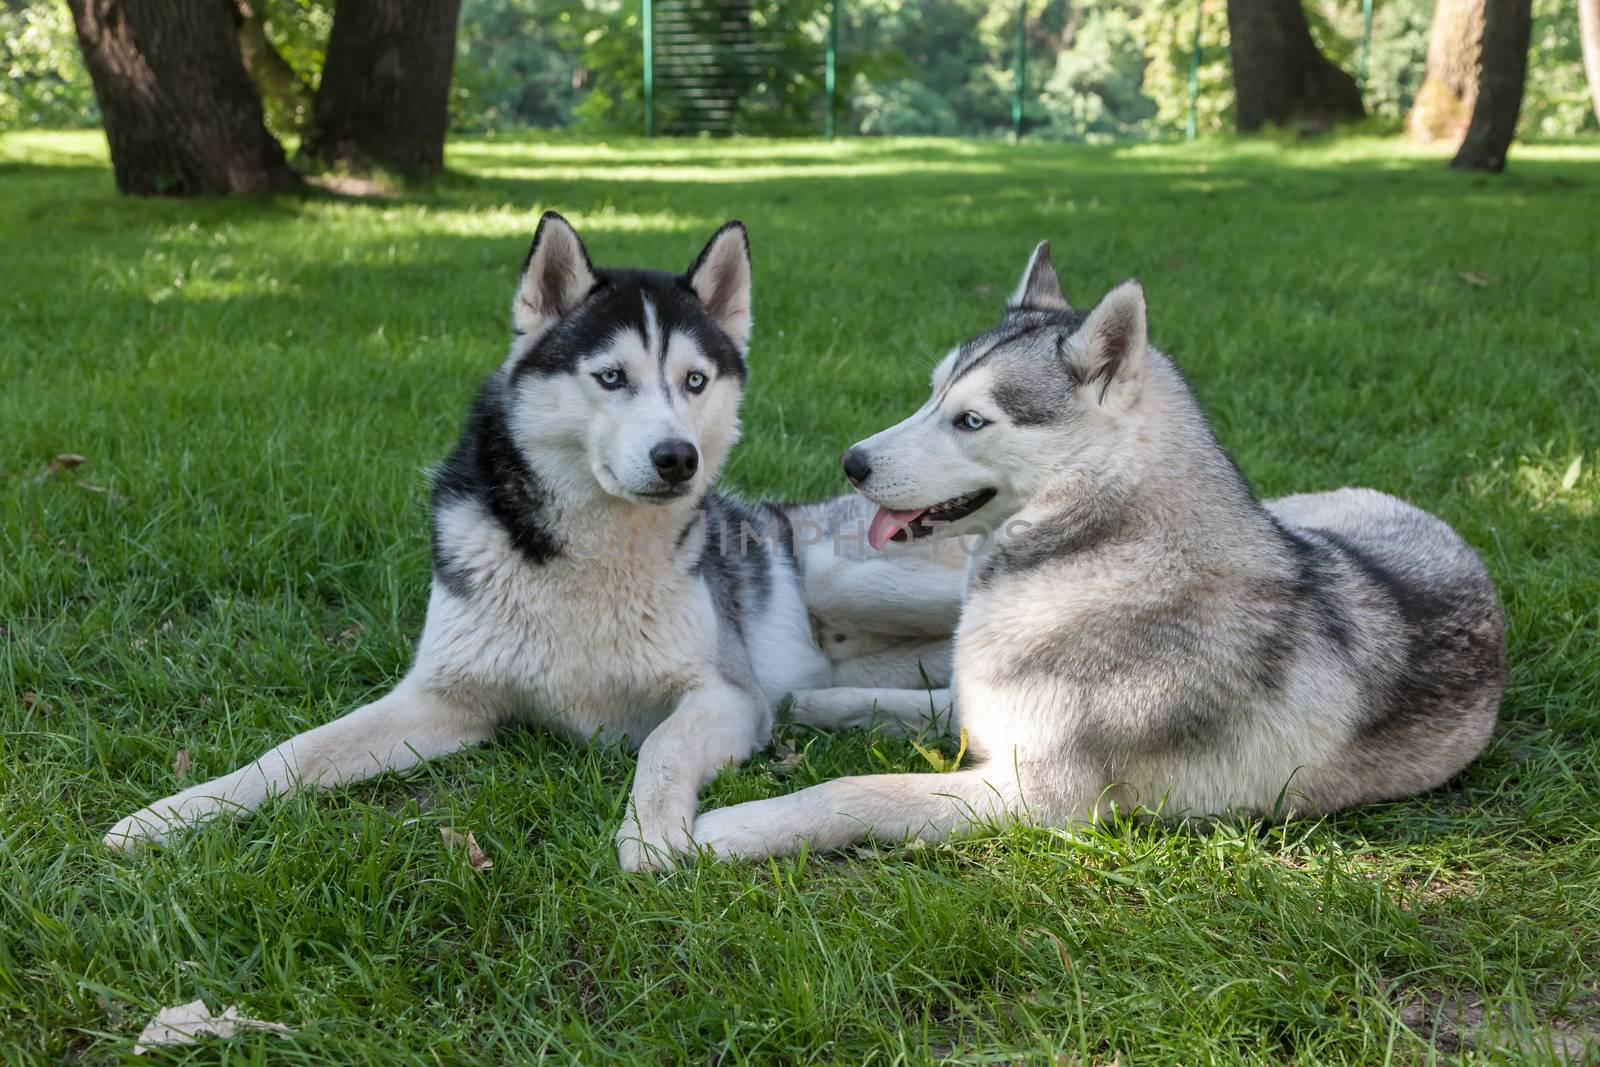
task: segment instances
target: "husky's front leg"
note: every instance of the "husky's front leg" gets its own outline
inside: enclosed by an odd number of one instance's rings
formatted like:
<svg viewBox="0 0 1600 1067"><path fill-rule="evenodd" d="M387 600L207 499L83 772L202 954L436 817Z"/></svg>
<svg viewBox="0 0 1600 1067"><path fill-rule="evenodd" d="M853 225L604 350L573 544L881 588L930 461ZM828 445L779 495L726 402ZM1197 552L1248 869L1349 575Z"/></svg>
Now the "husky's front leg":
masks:
<svg viewBox="0 0 1600 1067"><path fill-rule="evenodd" d="M795 722L825 729L844 729L882 724L898 728L902 732L917 733L930 726L939 729L953 729L955 713L949 688L921 689L834 687L799 691L792 694L791 716Z"/></svg>
<svg viewBox="0 0 1600 1067"><path fill-rule="evenodd" d="M119 821L103 839L113 849L165 841L172 831L220 816L239 816L255 810L268 798L303 784L325 788L368 778L389 770L398 770L486 739L493 727L485 711L448 700L424 684L407 680L391 693L340 718L292 738L237 771L174 794Z"/></svg>
<svg viewBox="0 0 1600 1067"><path fill-rule="evenodd" d="M696 843L725 859L748 859L791 854L806 844L817 850L839 849L865 838L897 843L908 838L938 841L953 831L1024 813L1022 792L1014 767L997 765L943 774L883 774L837 779L784 796L734 805L700 814L693 831Z"/></svg>
<svg viewBox="0 0 1600 1067"><path fill-rule="evenodd" d="M964 588L964 571L958 563L931 557L912 556L862 559L830 555L823 546L814 546L806 553L804 597L808 610L817 617L846 631L882 631L886 627L896 633L948 639L959 620Z"/></svg>
<svg viewBox="0 0 1600 1067"><path fill-rule="evenodd" d="M770 724L770 712L761 697L725 681L687 693L672 714L647 736L639 751L636 774L625 819L617 835L619 861L624 870L666 869L688 848L701 790L725 765L744 761L755 751Z"/></svg>

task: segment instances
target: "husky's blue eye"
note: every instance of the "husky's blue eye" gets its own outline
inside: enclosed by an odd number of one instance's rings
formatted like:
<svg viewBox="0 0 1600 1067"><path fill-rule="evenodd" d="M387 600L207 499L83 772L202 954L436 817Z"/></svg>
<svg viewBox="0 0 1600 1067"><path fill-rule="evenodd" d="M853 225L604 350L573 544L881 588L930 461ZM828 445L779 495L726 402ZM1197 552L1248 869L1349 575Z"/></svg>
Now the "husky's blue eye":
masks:
<svg viewBox="0 0 1600 1067"><path fill-rule="evenodd" d="M987 425L987 420L971 410L963 413L956 418L954 425L959 429L970 431L976 431Z"/></svg>
<svg viewBox="0 0 1600 1067"><path fill-rule="evenodd" d="M707 378L703 373L696 371L692 371L687 376L685 384L687 390L693 394L698 394L703 391L707 384Z"/></svg>
<svg viewBox="0 0 1600 1067"><path fill-rule="evenodd" d="M608 390L620 388L625 385L627 380L625 375L620 369L610 368L594 375L597 381Z"/></svg>

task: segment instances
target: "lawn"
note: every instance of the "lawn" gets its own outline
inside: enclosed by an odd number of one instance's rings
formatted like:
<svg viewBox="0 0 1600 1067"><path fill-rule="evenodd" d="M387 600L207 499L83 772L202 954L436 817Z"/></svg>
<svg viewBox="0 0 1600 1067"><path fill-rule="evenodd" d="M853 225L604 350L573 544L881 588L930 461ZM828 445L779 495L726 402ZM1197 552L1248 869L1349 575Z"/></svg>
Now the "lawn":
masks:
<svg viewBox="0 0 1600 1067"><path fill-rule="evenodd" d="M260 1034L187 1054L189 1062L514 1063L534 1058L679 1062L1409 1063L1493 1054L1538 1063L1600 1028L1600 214L1600 144L1518 148L1504 177L1453 174L1436 158L1372 139L1102 148L933 143L458 141L445 179L393 198L160 203L117 198L97 134L0 136L0 913L0 1059L30 1063L119 1060L154 1010L198 998L295 1028L291 1042ZM600 263L682 267L729 214L748 222L755 260L757 325L743 440L726 479L744 493L797 497L841 492L837 454L920 404L930 366L955 340L991 324L1035 241L1049 236L1069 297L1084 305L1130 274L1147 287L1153 340L1190 374L1225 443L1264 496L1362 483L1439 513L1483 552L1508 608L1511 682L1493 746L1461 779L1427 796L1285 827L1116 824L1076 837L1018 829L943 845L632 877L619 872L611 842L633 766L620 749L578 749L527 729L405 775L274 803L246 822L208 827L161 851L111 856L97 842L115 817L243 760L382 691L404 671L426 602L426 470L447 451L478 382L505 351L510 293L540 211L567 213ZM928 767L904 741L785 728L800 764L769 751L713 783L708 805L778 793L839 774ZM478 871L438 828L471 829L495 862Z"/></svg>

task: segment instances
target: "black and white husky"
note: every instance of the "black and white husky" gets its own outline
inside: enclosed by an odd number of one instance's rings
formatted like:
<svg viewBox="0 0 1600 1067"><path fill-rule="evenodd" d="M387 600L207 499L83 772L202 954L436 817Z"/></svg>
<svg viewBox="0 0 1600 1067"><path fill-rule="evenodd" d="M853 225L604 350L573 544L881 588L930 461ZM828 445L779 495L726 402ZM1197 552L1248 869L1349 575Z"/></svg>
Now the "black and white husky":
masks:
<svg viewBox="0 0 1600 1067"><path fill-rule="evenodd" d="M949 692L935 694L968 733L976 765L950 773L860 776L701 814L694 838L722 856L746 857L842 846L863 836L932 838L986 819L1015 816L1060 825L1139 805L1173 814L1316 813L1425 791L1453 777L1483 749L1495 725L1505 680L1503 617L1496 591L1478 556L1447 524L1391 496L1361 488L1259 501L1219 444L1175 365L1147 343L1146 305L1138 283L1124 283L1085 316L1069 308L1041 243L999 327L959 346L936 368L931 398L913 416L849 449L842 462L849 480L882 508L872 522L871 544L968 536L973 549ZM869 708L913 723L928 712L928 694L880 689L834 689L796 695L796 716L815 722L856 722Z"/></svg>
<svg viewBox="0 0 1600 1067"><path fill-rule="evenodd" d="M105 838L114 847L163 839L177 828L211 817L244 813L298 783L328 787L408 766L486 739L499 723L530 720L570 737L642 740L628 815L618 835L619 858L626 869L666 864L687 845L701 787L724 765L747 757L770 737L773 704L790 691L834 684L914 686L921 671L944 675L960 600L961 570L910 553L890 561L851 547L847 528L862 525L872 508L851 498L807 506L744 505L710 489L737 437L751 323L751 271L746 233L738 221L720 228L686 273L595 269L575 230L557 214L542 217L513 304L514 342L476 401L458 446L437 472L432 490L434 584L413 667L387 696L286 742L230 775L189 788L122 819Z"/></svg>

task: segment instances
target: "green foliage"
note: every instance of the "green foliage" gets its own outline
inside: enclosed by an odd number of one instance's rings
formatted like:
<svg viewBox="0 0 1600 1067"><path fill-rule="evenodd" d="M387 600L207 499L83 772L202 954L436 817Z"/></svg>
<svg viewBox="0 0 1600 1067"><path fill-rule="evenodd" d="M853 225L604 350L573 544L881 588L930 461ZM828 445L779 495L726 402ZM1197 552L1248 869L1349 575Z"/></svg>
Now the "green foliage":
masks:
<svg viewBox="0 0 1600 1067"><path fill-rule="evenodd" d="M1600 122L1595 115L1584 72L1578 29L1577 4L1567 0L1533 0L1534 21L1530 48L1528 77L1519 126L1520 135L1557 138L1600 129Z"/></svg>
<svg viewBox="0 0 1600 1067"><path fill-rule="evenodd" d="M594 130L624 130L635 133L642 132L644 123L642 29L642 8L640 0L593 0L608 5L609 16L603 25L588 26L584 34L584 64L591 77L589 92L572 110L579 128Z"/></svg>
<svg viewBox="0 0 1600 1067"><path fill-rule="evenodd" d="M846 20L841 33L841 48L847 53L862 51L885 56L877 72L861 72L850 82L844 100L848 127L867 134L953 134L961 131L964 119L971 113L970 82L983 63L983 50L976 37L981 5L970 0L866 0L844 7Z"/></svg>
<svg viewBox="0 0 1600 1067"><path fill-rule="evenodd" d="M862 0L844 7L847 20L841 36L845 53L863 52L877 57L877 69L859 73L845 102L853 129L866 134L943 134L988 132L1002 124L1006 98L984 75L991 58L992 42L980 39L979 26L988 5L979 0Z"/></svg>
<svg viewBox="0 0 1600 1067"><path fill-rule="evenodd" d="M337 0L253 0L266 26L268 35L277 51L304 82L313 88L319 83Z"/></svg>
<svg viewBox="0 0 1600 1067"><path fill-rule="evenodd" d="M1225 0L1149 0L1135 25L1148 59L1142 89L1156 107L1152 123L1156 133L1170 136L1186 129L1190 114L1190 69L1194 50L1197 4L1201 19L1199 89L1196 125L1199 133L1215 133L1231 128L1234 101Z"/></svg>
<svg viewBox="0 0 1600 1067"><path fill-rule="evenodd" d="M694 113L681 78L698 73L698 66L721 66L721 73L704 72L731 83L740 100L731 125L737 133L780 135L819 133L825 101L823 79L827 0L760 0L750 7L749 38L725 49L753 44L762 50L758 57L727 52L709 64L676 64L671 40L658 40L655 59L658 78L655 96L655 115L658 128L671 129ZM590 26L584 36L583 63L588 94L572 110L580 129L639 132L644 126L642 23L641 0L625 0L601 10L602 0L590 0ZM719 48L716 28L722 17L716 0L685 0L679 6L704 43ZM864 64L860 54L845 54L839 70L839 85L844 86Z"/></svg>
<svg viewBox="0 0 1600 1067"><path fill-rule="evenodd" d="M315 88L319 83L336 0L253 0L253 7L260 16L267 39L288 68L284 85L263 87L258 81L266 125L273 134L283 140L297 139L309 122Z"/></svg>
<svg viewBox="0 0 1600 1067"><path fill-rule="evenodd" d="M395 199L133 200L117 196L96 132L0 135L0 934L0 1060L10 1067L129 1063L134 1036L157 1008L199 998L296 1031L149 1057L160 1063L491 1067L531 1063L711 1064L1343 1065L1560 1062L1535 1046L1591 1032L1600 957L1600 427L1597 145L1521 147L1503 176L1462 175L1394 137L1113 146L882 141L457 139L450 174ZM1221 439L1264 495L1370 484L1438 513L1482 552L1507 604L1511 686L1489 752L1431 794L1283 827L1116 824L1072 835L1010 827L935 846L625 876L612 850L635 759L524 728L404 774L274 801L248 822L212 824L148 854L108 855L97 840L115 818L181 787L174 757L189 753L188 784L224 772L382 692L404 673L425 614L429 569L426 470L451 447L480 379L505 357L510 294L540 212L567 212L598 262L681 268L730 214L748 222L759 278L751 381L728 481L747 495L800 499L844 491L838 452L923 403L930 367L955 341L993 325L1034 241L1050 236L1068 296L1081 308L1131 274L1147 286L1153 340L1188 373ZM792 729L798 763L766 753L711 783L707 806L774 796L844 774L932 770L902 738ZM1459 1051L1454 1010L1482 995L1507 1031ZM495 867L477 872L441 843L440 827L472 830ZM919 738L948 757L959 741ZM48 473L67 451L88 462Z"/></svg>
<svg viewBox="0 0 1600 1067"><path fill-rule="evenodd" d="M868 135L901 136L950 136L960 132L960 121L947 96L920 81L907 79L877 81L861 76L849 103L856 131Z"/></svg>
<svg viewBox="0 0 1600 1067"><path fill-rule="evenodd" d="M464 0L458 35L458 48L451 100L452 126L465 132L512 127L561 127L575 122L575 110L592 88L594 66L609 57L592 54L587 41L603 20L616 18L616 4L600 7L584 0Z"/></svg>
<svg viewBox="0 0 1600 1067"><path fill-rule="evenodd" d="M766 49L741 98L735 128L743 132L768 135L814 135L822 129L825 100L825 49L829 0L762 0L751 6L752 37ZM840 72L840 84L849 84L851 73L865 57L847 56ZM719 0L701 0L714 13Z"/></svg>
<svg viewBox="0 0 1600 1067"><path fill-rule="evenodd" d="M82 63L71 16L64 2L57 0L3 0L0 9L0 129L35 126L54 127L84 127L98 124L99 116L90 79Z"/></svg>
<svg viewBox="0 0 1600 1067"><path fill-rule="evenodd" d="M1369 112L1398 126L1405 118L1423 81L1426 53L1434 6L1431 0L1374 0L1372 47L1363 96ZM1330 19L1351 44L1347 69L1353 74L1358 71L1361 25L1360 0L1340 0Z"/></svg>
<svg viewBox="0 0 1600 1067"><path fill-rule="evenodd" d="M839 109L841 131L872 135L1005 135L1011 131L1018 3L1026 5L1025 133L1054 139L1097 140L1176 136L1190 119L1189 81L1196 12L1201 11L1198 129L1207 135L1231 128L1233 100L1225 0L840 0ZM462 131L574 126L597 132L639 132L643 127L641 0L464 0L450 105L453 127ZM751 11L751 35L765 53L742 80L734 131L745 134L812 134L823 128L823 69L830 0L758 0ZM0 0L0 61L9 76L0 89L0 123L9 126L90 126L97 115L66 7L56 0ZM1575 6L1567 0L1537 0L1521 132L1526 137L1562 137L1597 129L1581 65ZM1377 0L1364 96L1371 114L1398 126L1420 86L1434 0ZM256 0L270 40L309 92L318 82L336 0ZM1320 48L1355 75L1361 58L1362 0L1307 0L1307 17ZM299 133L307 98L265 97L268 126L284 139ZM683 95L663 79L656 98L658 126L668 128L686 114ZM684 0L701 20L716 18L718 0ZM661 44L660 62L669 60L671 44Z"/></svg>
<svg viewBox="0 0 1600 1067"><path fill-rule="evenodd" d="M1121 5L1101 4L1090 6L1068 49L1058 53L1054 69L1041 94L1041 106L1048 120L1039 132L1075 140L1106 140L1146 135L1149 120L1157 114L1157 104L1142 91L1147 63L1136 35L1134 15Z"/></svg>
<svg viewBox="0 0 1600 1067"><path fill-rule="evenodd" d="M995 135L1011 132L1015 90L1018 5L987 0L931 0L922 4L893 0L862 0L855 6L862 12L849 40L875 50L879 75L859 78L851 103L857 129L863 133L952 133ZM1155 109L1140 89L1144 64L1133 30L1136 5L1115 0L1086 0L1072 5L1028 0L1025 32L1024 133L1067 139L1102 139L1135 133Z"/></svg>

